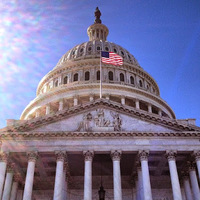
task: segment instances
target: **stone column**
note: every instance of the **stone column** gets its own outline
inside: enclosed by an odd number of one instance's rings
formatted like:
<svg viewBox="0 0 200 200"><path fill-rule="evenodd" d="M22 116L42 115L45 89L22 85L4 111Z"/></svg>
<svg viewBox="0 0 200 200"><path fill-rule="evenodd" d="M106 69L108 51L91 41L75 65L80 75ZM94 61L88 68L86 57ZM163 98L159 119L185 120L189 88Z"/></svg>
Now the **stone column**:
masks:
<svg viewBox="0 0 200 200"><path fill-rule="evenodd" d="M24 189L23 200L30 200L32 199L32 195L33 185L34 177L35 165L37 157L38 156L37 152L29 152L27 153L28 159L28 165L26 174L25 185Z"/></svg>
<svg viewBox="0 0 200 200"><path fill-rule="evenodd" d="M113 161L113 175L114 191L114 200L122 200L122 195L121 178L120 162L121 156L121 151L116 151L118 150L111 152L111 156Z"/></svg>
<svg viewBox="0 0 200 200"><path fill-rule="evenodd" d="M60 99L59 102L59 110L58 108L59 111L63 110L63 103L64 105L63 99Z"/></svg>
<svg viewBox="0 0 200 200"><path fill-rule="evenodd" d="M20 179L20 174L16 173L18 174L15 174L13 178L14 178L14 180L12 186L10 198L10 200L16 200L18 187L18 183Z"/></svg>
<svg viewBox="0 0 200 200"><path fill-rule="evenodd" d="M194 154L197 167L199 178L199 182L200 180L200 151L195 151Z"/></svg>
<svg viewBox="0 0 200 200"><path fill-rule="evenodd" d="M144 150L143 151L139 151L139 156L141 163L142 172L142 176L143 188L144 200L152 200L152 195L150 179L148 163L148 158L149 152Z"/></svg>
<svg viewBox="0 0 200 200"><path fill-rule="evenodd" d="M151 113L152 113L152 108L151 104L148 104L148 112Z"/></svg>
<svg viewBox="0 0 200 200"><path fill-rule="evenodd" d="M92 101L94 100L94 94L90 94L89 100Z"/></svg>
<svg viewBox="0 0 200 200"><path fill-rule="evenodd" d="M63 182L63 176L64 164L65 156L65 152L61 151L57 151L59 152L55 152L57 161L56 170L56 174L54 188L54 195L53 200L62 200L62 196Z"/></svg>
<svg viewBox="0 0 200 200"><path fill-rule="evenodd" d="M46 115L50 114L50 104L47 104L46 107Z"/></svg>
<svg viewBox="0 0 200 200"><path fill-rule="evenodd" d="M106 94L106 99L109 100L110 100L110 94Z"/></svg>
<svg viewBox="0 0 200 200"><path fill-rule="evenodd" d="M186 197L187 200L193 200L192 193L190 185L188 173L184 173L183 176L183 181L184 189Z"/></svg>
<svg viewBox="0 0 200 200"><path fill-rule="evenodd" d="M140 107L139 100L137 98L135 102L136 109L140 109Z"/></svg>
<svg viewBox="0 0 200 200"><path fill-rule="evenodd" d="M41 110L37 109L35 115L36 118L40 116L40 111Z"/></svg>
<svg viewBox="0 0 200 200"><path fill-rule="evenodd" d="M5 179L6 170L8 158L8 154L3 152L1 152L0 155L0 200L3 192L3 187Z"/></svg>
<svg viewBox="0 0 200 200"><path fill-rule="evenodd" d="M78 97L76 96L74 96L74 106L77 106L78 104Z"/></svg>
<svg viewBox="0 0 200 200"><path fill-rule="evenodd" d="M172 187L173 195L173 199L176 200L182 200L182 198L180 186L177 170L175 159L176 153L176 151L167 151L166 154L168 161L170 173Z"/></svg>
<svg viewBox="0 0 200 200"><path fill-rule="evenodd" d="M143 187L142 172L141 166L139 163L137 167L138 179L138 199L140 200L144 200L144 194Z"/></svg>
<svg viewBox="0 0 200 200"><path fill-rule="evenodd" d="M161 118L162 116L162 110L159 109L158 114Z"/></svg>
<svg viewBox="0 0 200 200"><path fill-rule="evenodd" d="M200 200L200 193L198 183L196 174L195 167L194 163L190 162L189 164L188 162L189 168L189 174L192 187L193 194L194 200Z"/></svg>
<svg viewBox="0 0 200 200"><path fill-rule="evenodd" d="M125 105L125 96L121 96L121 104L124 105Z"/></svg>
<svg viewBox="0 0 200 200"><path fill-rule="evenodd" d="M92 161L94 156L94 152L92 151L84 151L83 154L85 159L85 163L84 180L84 200L92 200Z"/></svg>
<svg viewBox="0 0 200 200"><path fill-rule="evenodd" d="M4 188L2 199L3 200L8 200L10 199L11 187L12 187L13 175L14 171L13 173L14 164L9 164L8 167L6 175L6 178Z"/></svg>

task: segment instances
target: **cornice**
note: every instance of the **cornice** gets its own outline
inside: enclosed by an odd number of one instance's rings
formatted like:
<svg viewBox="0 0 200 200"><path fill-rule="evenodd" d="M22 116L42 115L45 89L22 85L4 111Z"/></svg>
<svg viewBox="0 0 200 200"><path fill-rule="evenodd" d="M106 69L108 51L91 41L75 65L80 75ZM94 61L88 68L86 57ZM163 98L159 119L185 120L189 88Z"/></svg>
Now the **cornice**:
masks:
<svg viewBox="0 0 200 200"><path fill-rule="evenodd" d="M188 139L194 138L199 139L200 137L200 131L196 132L195 131L187 132L136 132L87 132L63 132L65 131L59 132L51 132L47 131L49 132L5 132L0 135L0 140L15 140L40 139L49 139L53 138L57 139L62 138L75 138L73 137L80 138L103 138L107 137L112 138L117 138L121 137L124 138L128 137L135 138L163 138L177 138L177 136L180 140L181 138Z"/></svg>
<svg viewBox="0 0 200 200"><path fill-rule="evenodd" d="M25 117L25 113L29 112L32 109L38 104L38 102L42 101L53 96L65 93L71 91L79 91L80 96L81 94L80 90L82 89L99 88L99 83L89 82L85 84L82 81L82 84L76 83L78 84L71 84L71 86L67 85L63 85L57 88L52 89L51 91L38 96L32 101L26 107L21 115L20 119L22 119ZM103 81L102 88L105 89L117 89L125 91L142 95L153 100L157 102L164 107L169 111L173 118L175 118L175 115L173 111L169 105L163 100L158 96L145 91L138 88L133 87L125 84L112 84L104 82Z"/></svg>
<svg viewBox="0 0 200 200"><path fill-rule="evenodd" d="M69 109L65 109L54 114L52 114L36 118L31 120L26 120L23 124L23 122L18 125L12 126L7 127L1 130L1 134L5 134L5 132L25 132L33 130L36 128L46 124L52 123L78 114L87 111L91 110L100 106L103 108L114 110L120 113L124 114L141 119L142 120L155 123L171 129L177 131L200 131L200 127L185 125L180 123L175 120L163 117L160 117L156 115L149 113L133 108L129 106L122 105L119 103L113 102L109 100L103 99L100 99L86 103L85 104L76 106Z"/></svg>

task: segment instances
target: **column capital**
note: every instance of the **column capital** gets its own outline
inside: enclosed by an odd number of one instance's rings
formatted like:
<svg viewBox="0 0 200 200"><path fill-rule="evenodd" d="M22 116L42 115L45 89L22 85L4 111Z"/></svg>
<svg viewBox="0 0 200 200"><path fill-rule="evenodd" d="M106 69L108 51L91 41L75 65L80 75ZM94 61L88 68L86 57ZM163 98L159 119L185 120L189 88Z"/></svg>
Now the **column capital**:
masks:
<svg viewBox="0 0 200 200"><path fill-rule="evenodd" d="M120 161L122 152L120 151L122 150L115 150L111 151L111 157L113 161Z"/></svg>
<svg viewBox="0 0 200 200"><path fill-rule="evenodd" d="M138 156L140 160L140 161L145 160L147 161L148 159L149 154L149 150L142 150L138 152Z"/></svg>
<svg viewBox="0 0 200 200"><path fill-rule="evenodd" d="M38 157L38 152L37 151L33 151L31 152L27 152L28 161L36 162L36 161Z"/></svg>
<svg viewBox="0 0 200 200"><path fill-rule="evenodd" d="M194 156L196 161L200 161L200 150L196 151L194 151L192 155Z"/></svg>
<svg viewBox="0 0 200 200"><path fill-rule="evenodd" d="M66 152L64 151L55 151L56 159L56 161L63 161L64 162L66 158Z"/></svg>
<svg viewBox="0 0 200 200"><path fill-rule="evenodd" d="M4 152L0 152L0 162L6 162L7 163L8 162L9 154L9 153Z"/></svg>
<svg viewBox="0 0 200 200"><path fill-rule="evenodd" d="M168 161L174 160L172 161L175 161L175 158L177 154L177 151L171 150L167 150L165 156L166 154L166 158L168 159Z"/></svg>
<svg viewBox="0 0 200 200"><path fill-rule="evenodd" d="M92 161L94 156L94 151L87 150L89 151L83 151L83 156L84 154L85 161Z"/></svg>
<svg viewBox="0 0 200 200"><path fill-rule="evenodd" d="M15 173L13 178L14 180L14 182L19 182L21 179L21 174L19 173Z"/></svg>
<svg viewBox="0 0 200 200"><path fill-rule="evenodd" d="M182 171L181 174L182 179L184 180L188 180L189 176L189 175L188 171Z"/></svg>
<svg viewBox="0 0 200 200"><path fill-rule="evenodd" d="M187 161L187 164L189 172L191 171L195 171L196 170L196 166L194 162L190 161Z"/></svg>
<svg viewBox="0 0 200 200"><path fill-rule="evenodd" d="M10 163L9 161L7 168L7 172L9 173L13 173L14 172L15 164L14 163Z"/></svg>

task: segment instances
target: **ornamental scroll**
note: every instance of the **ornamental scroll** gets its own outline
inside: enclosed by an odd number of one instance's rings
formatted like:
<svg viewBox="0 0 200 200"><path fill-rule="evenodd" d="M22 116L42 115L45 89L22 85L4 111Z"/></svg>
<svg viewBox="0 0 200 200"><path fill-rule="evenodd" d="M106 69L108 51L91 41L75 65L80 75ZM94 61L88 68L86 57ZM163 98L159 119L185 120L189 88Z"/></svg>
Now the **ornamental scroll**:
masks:
<svg viewBox="0 0 200 200"><path fill-rule="evenodd" d="M77 131L88 131L86 132L95 131L121 131L122 121L122 120L119 114L111 111L109 112L105 112L104 109L98 109L94 112L90 112L83 115L83 120L78 124L78 128Z"/></svg>

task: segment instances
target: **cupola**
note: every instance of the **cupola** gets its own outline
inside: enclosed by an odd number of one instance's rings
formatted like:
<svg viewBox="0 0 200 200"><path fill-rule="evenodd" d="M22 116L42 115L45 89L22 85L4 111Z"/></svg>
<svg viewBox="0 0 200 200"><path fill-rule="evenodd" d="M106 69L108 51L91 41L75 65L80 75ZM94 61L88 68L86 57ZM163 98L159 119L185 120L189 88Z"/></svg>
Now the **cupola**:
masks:
<svg viewBox="0 0 200 200"><path fill-rule="evenodd" d="M108 28L106 26L101 23L101 18L100 20L101 13L98 7L96 7L96 9L94 13L95 15L95 19L94 24L88 27L87 32L87 33L89 37L89 41L100 40L105 41L107 40L107 36L109 32Z"/></svg>

